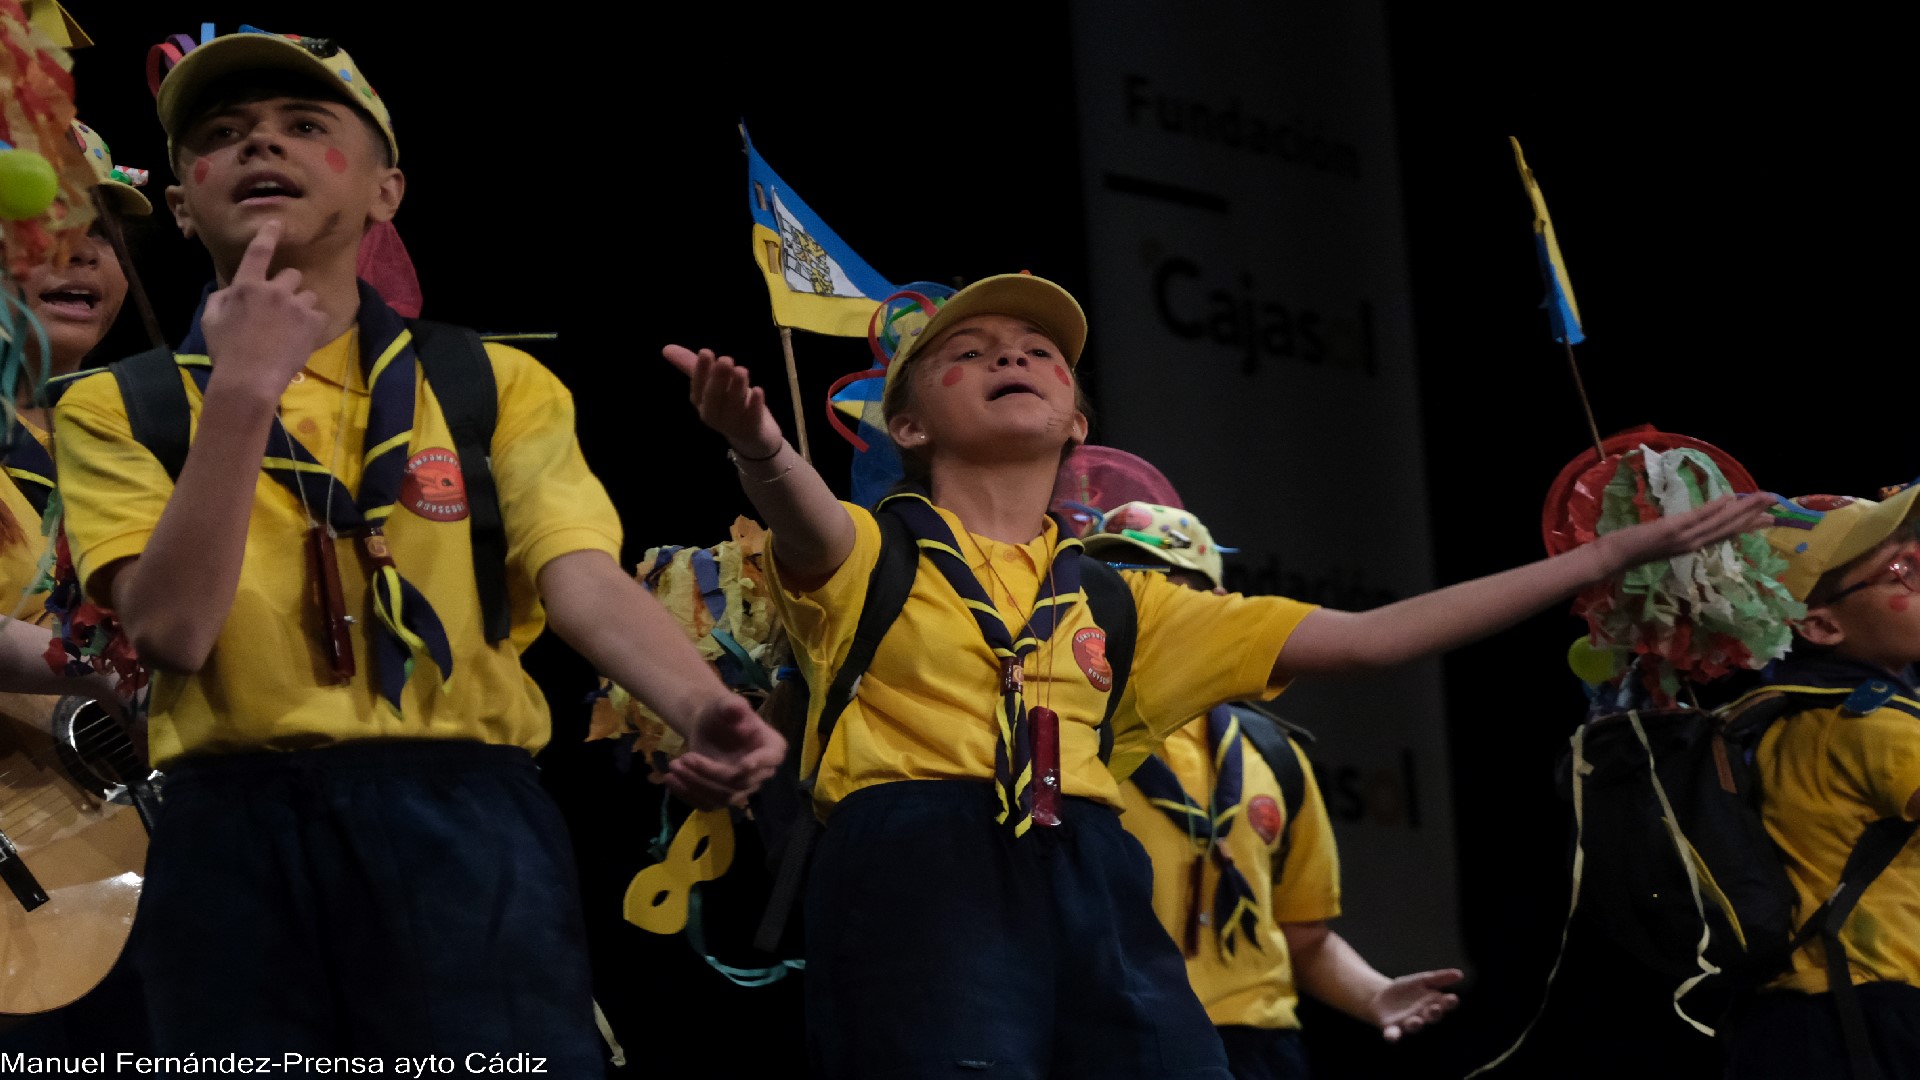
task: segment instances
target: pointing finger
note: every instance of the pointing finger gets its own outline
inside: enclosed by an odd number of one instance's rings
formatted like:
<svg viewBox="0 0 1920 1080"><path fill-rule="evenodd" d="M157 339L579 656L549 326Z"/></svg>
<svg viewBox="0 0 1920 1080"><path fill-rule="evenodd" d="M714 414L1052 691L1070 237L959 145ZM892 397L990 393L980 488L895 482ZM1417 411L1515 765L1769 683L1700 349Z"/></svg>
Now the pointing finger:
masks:
<svg viewBox="0 0 1920 1080"><path fill-rule="evenodd" d="M282 232L282 224L277 220L270 220L263 224L250 242L234 275L233 281L265 281L268 268Z"/></svg>

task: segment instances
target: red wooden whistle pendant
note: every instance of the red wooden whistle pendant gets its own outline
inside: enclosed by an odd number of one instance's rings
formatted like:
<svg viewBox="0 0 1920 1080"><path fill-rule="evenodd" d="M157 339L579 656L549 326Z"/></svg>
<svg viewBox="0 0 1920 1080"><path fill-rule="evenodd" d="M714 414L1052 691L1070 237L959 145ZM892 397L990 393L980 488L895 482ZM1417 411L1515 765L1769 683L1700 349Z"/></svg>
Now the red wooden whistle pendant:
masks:
<svg viewBox="0 0 1920 1080"><path fill-rule="evenodd" d="M1059 745L1059 722L1056 712L1044 706L1036 706L1028 709L1028 723L1034 779L1032 820L1038 825L1057 826L1060 822L1061 783Z"/></svg>
<svg viewBox="0 0 1920 1080"><path fill-rule="evenodd" d="M355 673L350 617L346 613L332 530L326 524L314 524L307 532L307 545L316 591L325 623L325 641L331 673L337 683L349 682Z"/></svg>

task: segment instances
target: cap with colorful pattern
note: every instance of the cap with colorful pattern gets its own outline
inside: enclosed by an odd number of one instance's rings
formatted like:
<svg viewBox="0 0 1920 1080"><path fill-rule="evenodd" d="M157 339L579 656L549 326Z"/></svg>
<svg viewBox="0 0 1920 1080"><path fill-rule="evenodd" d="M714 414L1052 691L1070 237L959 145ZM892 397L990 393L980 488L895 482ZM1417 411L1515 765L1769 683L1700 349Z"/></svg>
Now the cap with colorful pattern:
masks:
<svg viewBox="0 0 1920 1080"><path fill-rule="evenodd" d="M136 189L146 184L150 175L147 170L116 166L106 142L99 132L76 120L70 126L73 139L97 178L97 186L121 215L140 217L152 215L152 205L146 196Z"/></svg>
<svg viewBox="0 0 1920 1080"><path fill-rule="evenodd" d="M1771 547L1788 561L1788 569L1780 580L1796 599L1804 601L1822 576L1870 552L1891 537L1908 521L1920 492L1919 484L1906 486L1883 501L1828 495L1806 495L1777 504L1771 508L1777 523L1762 532Z"/></svg>
<svg viewBox="0 0 1920 1080"><path fill-rule="evenodd" d="M384 135L394 164L400 156L387 106L347 52L330 39L276 34L243 25L238 33L214 36L211 25L203 25L200 42L184 34L174 35L148 52L147 71L150 87L156 95L161 124L167 134L169 152L200 92L223 76L250 70L280 70L309 75L338 84L352 103L373 120Z"/></svg>
<svg viewBox="0 0 1920 1080"><path fill-rule="evenodd" d="M1145 555L1148 561L1200 573L1216 588L1223 587L1223 549L1215 544L1207 527L1189 511L1175 507L1136 501L1123 504L1105 514L1097 530L1081 538L1088 553L1107 562L1138 561Z"/></svg>

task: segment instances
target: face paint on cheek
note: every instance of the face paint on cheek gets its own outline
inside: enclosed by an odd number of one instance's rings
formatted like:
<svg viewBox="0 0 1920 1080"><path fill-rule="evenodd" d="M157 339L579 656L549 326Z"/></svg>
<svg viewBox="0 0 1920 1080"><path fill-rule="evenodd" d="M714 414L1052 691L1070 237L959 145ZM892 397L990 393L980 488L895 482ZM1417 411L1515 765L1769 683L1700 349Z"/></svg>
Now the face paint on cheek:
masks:
<svg viewBox="0 0 1920 1080"><path fill-rule="evenodd" d="M1908 610L1911 598L1909 594L1901 594L1890 597L1888 601L1888 608L1895 613L1903 613Z"/></svg>
<svg viewBox="0 0 1920 1080"><path fill-rule="evenodd" d="M948 369L941 377L941 386L946 387L951 387L957 384L964 376L964 369L956 366Z"/></svg>
<svg viewBox="0 0 1920 1080"><path fill-rule="evenodd" d="M1055 375L1064 386L1072 387L1072 380L1065 367L1061 365L1053 365L1052 368Z"/></svg>
<svg viewBox="0 0 1920 1080"><path fill-rule="evenodd" d="M329 168L336 174L344 173L348 167L347 157L338 148L330 148L326 151L325 160Z"/></svg>
<svg viewBox="0 0 1920 1080"><path fill-rule="evenodd" d="M192 171L192 178L196 185L204 183L210 171L210 162L203 158L196 162Z"/></svg>

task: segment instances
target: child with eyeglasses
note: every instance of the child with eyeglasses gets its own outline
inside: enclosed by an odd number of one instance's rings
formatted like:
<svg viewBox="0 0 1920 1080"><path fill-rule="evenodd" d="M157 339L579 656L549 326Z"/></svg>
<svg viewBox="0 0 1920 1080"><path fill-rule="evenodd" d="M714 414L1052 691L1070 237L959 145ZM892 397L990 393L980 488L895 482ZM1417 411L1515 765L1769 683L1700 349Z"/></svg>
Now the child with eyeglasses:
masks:
<svg viewBox="0 0 1920 1080"><path fill-rule="evenodd" d="M1834 893L1852 851L1868 827L1896 830L1920 817L1920 700L1914 664L1920 663L1920 545L1912 517L1920 486L1909 486L1884 501L1817 495L1792 500L1766 538L1790 566L1782 582L1808 609L1795 628L1793 651L1768 672L1760 694L1784 689L1831 697L1832 706L1809 708L1771 725L1756 752L1762 815L1797 894L1796 921L1804 921ZM1908 831L1906 843L1865 891L1837 933L1846 957L1830 956L1817 936L1793 954L1789 969L1746 1004L1728 1027L1729 1077L1750 1080L1860 1076L1863 1062L1851 1061L1845 1026L1857 1022L1884 1078L1920 1075L1920 846ZM1832 992L1832 969L1844 961L1859 1007L1852 1022L1845 1000Z"/></svg>

